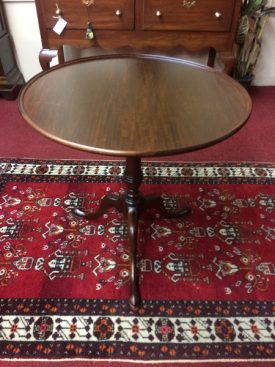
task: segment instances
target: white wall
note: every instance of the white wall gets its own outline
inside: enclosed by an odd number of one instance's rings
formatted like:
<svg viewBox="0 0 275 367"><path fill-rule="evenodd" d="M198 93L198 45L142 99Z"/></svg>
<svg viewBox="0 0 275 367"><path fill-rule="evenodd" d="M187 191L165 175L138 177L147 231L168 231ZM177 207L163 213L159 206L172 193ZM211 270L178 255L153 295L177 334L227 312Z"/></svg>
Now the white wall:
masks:
<svg viewBox="0 0 275 367"><path fill-rule="evenodd" d="M275 17L270 17L266 26L262 44L262 48L258 62L255 69L255 76L254 85L275 85ZM272 6L275 6L275 0L272 1Z"/></svg>
<svg viewBox="0 0 275 367"><path fill-rule="evenodd" d="M10 32L14 42L18 65L26 81L36 74L40 72L41 68L38 59L38 54L42 47L34 0L2 0L4 4L9 26ZM263 41L261 54L255 71L255 79L254 84L259 85L275 85L275 18L271 18L266 28ZM275 0L273 0L273 4L275 7Z"/></svg>
<svg viewBox="0 0 275 367"><path fill-rule="evenodd" d="M41 71L41 69L38 58L38 54L42 47L35 5L34 0L27 0L23 1L17 0L3 0L6 15L9 29L11 35L13 40L15 52L15 57L16 57L18 66L26 81L36 74Z"/></svg>

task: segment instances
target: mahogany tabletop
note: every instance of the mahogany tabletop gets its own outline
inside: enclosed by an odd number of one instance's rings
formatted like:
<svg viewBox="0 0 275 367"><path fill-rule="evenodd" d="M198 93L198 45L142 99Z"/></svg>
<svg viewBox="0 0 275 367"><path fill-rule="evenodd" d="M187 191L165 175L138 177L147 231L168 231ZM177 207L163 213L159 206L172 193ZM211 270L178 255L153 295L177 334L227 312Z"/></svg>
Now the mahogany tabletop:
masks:
<svg viewBox="0 0 275 367"><path fill-rule="evenodd" d="M55 67L34 77L21 91L19 102L20 111L28 123L44 135L71 147L91 152L116 156L135 156L139 157L167 155L186 152L204 147L225 139L238 130L247 120L251 111L251 100L245 89L228 76L218 71L193 63L168 57L147 55L112 55L82 59Z"/></svg>

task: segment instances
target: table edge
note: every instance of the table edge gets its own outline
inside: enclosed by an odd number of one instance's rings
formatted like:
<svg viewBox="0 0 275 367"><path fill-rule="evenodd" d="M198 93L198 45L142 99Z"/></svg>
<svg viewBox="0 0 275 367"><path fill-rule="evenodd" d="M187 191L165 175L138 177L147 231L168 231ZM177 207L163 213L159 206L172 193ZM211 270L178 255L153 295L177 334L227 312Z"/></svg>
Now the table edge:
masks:
<svg viewBox="0 0 275 367"><path fill-rule="evenodd" d="M83 58L67 62L53 67L46 71L41 72L28 81L26 85L22 88L18 97L18 105L20 113L26 122L34 129L46 137L61 144L75 149L97 154L121 157L134 156L145 157L166 156L180 154L198 150L214 145L228 138L233 135L242 128L249 118L252 110L252 101L247 91L235 80L226 74L213 68L191 61L163 55L159 55L135 53L135 54L124 53L122 54L98 55ZM239 92L243 96L245 103L247 112L242 122L223 136L212 140L208 142L184 148L170 149L163 151L147 151L137 152L133 150L125 151L107 149L92 147L66 140L56 136L37 126L35 122L30 119L26 113L23 103L24 96L29 87L38 79L47 74L72 65L77 64L104 59L118 59L120 58L126 58L159 60L173 62L180 64L189 65L206 71L207 72L219 74L225 79L230 80L230 82Z"/></svg>

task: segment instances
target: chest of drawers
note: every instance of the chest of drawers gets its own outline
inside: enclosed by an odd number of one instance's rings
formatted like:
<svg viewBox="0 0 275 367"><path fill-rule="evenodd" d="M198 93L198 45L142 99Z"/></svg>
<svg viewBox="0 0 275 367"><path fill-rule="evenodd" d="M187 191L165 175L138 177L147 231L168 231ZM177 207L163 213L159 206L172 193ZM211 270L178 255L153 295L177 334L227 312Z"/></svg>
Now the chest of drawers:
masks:
<svg viewBox="0 0 275 367"><path fill-rule="evenodd" d="M217 53L225 66L225 72L230 73L234 65L234 39L240 11L241 0L46 0L36 0L36 4L43 48L40 54L40 61L43 69L48 68L50 60L58 53L60 63L64 60L62 49L63 45L70 45L81 48L96 47L108 51L131 50L141 52L158 52L172 55L177 53L180 49L192 52L210 48L208 63L211 67L214 62L214 57ZM59 15L67 21L67 25L60 35L56 34L53 29ZM87 22L91 23L95 38L91 40L86 39ZM88 6L84 4L92 3Z"/></svg>

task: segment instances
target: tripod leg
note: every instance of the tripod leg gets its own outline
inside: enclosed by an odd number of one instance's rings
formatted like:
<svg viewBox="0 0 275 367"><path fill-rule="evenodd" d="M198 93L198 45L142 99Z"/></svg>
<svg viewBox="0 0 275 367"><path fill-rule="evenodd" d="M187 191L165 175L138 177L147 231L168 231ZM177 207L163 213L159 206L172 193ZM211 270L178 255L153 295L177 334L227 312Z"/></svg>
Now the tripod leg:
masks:
<svg viewBox="0 0 275 367"><path fill-rule="evenodd" d="M130 305L134 308L139 306L141 300L139 290L138 278L137 269L137 252L138 218L138 211L136 207L128 207L128 217L127 215L128 223L128 234L130 246L130 270L131 268L130 277L130 294L129 301Z"/></svg>
<svg viewBox="0 0 275 367"><path fill-rule="evenodd" d="M109 196L104 196L101 200L98 209L94 212L86 212L79 209L75 209L73 212L74 215L87 219L94 219L94 220L98 218L108 211L108 209L113 208L117 209L120 212L125 213L126 209L124 200L118 196L114 195L107 195Z"/></svg>
<svg viewBox="0 0 275 367"><path fill-rule="evenodd" d="M160 196L151 195L149 196L142 197L141 210L143 212L149 209L155 209L162 217L167 218L178 218L187 214L191 213L191 208L188 207L184 208L178 210L173 212L166 209L164 205L163 200Z"/></svg>

